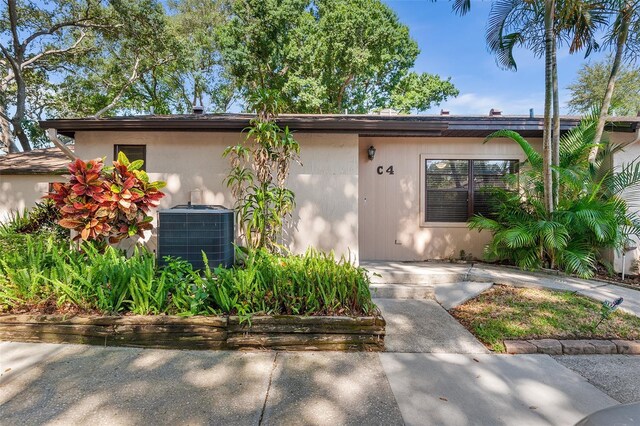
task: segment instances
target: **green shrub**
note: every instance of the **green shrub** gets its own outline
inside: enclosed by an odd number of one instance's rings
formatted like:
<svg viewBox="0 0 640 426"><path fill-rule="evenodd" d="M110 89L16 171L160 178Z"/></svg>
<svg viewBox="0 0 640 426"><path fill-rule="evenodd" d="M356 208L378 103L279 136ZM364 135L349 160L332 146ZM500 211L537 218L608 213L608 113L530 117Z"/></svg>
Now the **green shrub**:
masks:
<svg viewBox="0 0 640 426"><path fill-rule="evenodd" d="M332 253L327 254L311 249L301 256L281 256L272 254L263 249L249 251L242 268L217 268L212 272L208 266L204 269L204 280L215 304L225 313L233 313L242 316L259 312L270 314L298 314L351 315L372 313L374 309L369 288L370 283L365 270L354 266L343 257L337 261Z"/></svg>
<svg viewBox="0 0 640 426"><path fill-rule="evenodd" d="M22 212L14 212L9 219L0 225L0 237L4 237L13 234L32 234L37 233L52 234L60 239L69 238L69 231L57 224L60 217L60 213L58 209L51 200L44 200L36 204L32 209Z"/></svg>
<svg viewBox="0 0 640 426"><path fill-rule="evenodd" d="M193 315L220 314L236 314L245 318L253 314L354 315L373 313L375 307L371 301L368 278L365 271L352 265L343 258L336 261L333 255L310 251L302 256L276 256L264 250L252 250L247 253L243 267L205 269L202 274L182 259L167 258L164 266L158 270L153 253L139 247L131 256L109 245L103 250L89 243L83 243L79 250L66 241L45 234L12 234L0 237L0 241L10 248L0 252L0 312L31 310L42 310L43 306L83 312L151 314Z"/></svg>
<svg viewBox="0 0 640 426"><path fill-rule="evenodd" d="M469 223L470 229L489 230L494 236L485 251L486 259L492 261L507 261L525 269L535 269L546 266L584 277L592 277L604 249L622 249L632 236L640 236L640 222L634 213L629 211L626 200L622 196L623 191L633 195L640 182L640 163L630 163L615 171L610 168L612 154L623 149L624 145L613 145L603 141L596 163L591 163L587 160L594 142L595 119L584 119L580 125L562 136L560 143L560 165L555 169L559 178L559 200L557 210L549 214L544 207L542 180L542 158L525 139L515 132L506 130L499 131L489 136L487 140L500 137L510 138L520 145L528 159L519 177L520 192L512 192L497 188L491 190L496 198L494 215L490 217L474 216Z"/></svg>

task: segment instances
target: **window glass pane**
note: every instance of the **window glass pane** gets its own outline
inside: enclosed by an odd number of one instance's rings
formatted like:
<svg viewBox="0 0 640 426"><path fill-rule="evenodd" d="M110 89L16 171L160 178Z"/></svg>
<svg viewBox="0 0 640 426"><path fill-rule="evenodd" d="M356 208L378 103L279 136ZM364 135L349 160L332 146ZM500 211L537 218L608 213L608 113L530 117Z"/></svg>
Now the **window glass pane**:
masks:
<svg viewBox="0 0 640 426"><path fill-rule="evenodd" d="M474 160L474 175L503 175L515 172L515 165L517 163L513 160Z"/></svg>
<svg viewBox="0 0 640 426"><path fill-rule="evenodd" d="M473 160L474 184L474 189L490 187L499 187L507 189L515 189L514 187L515 179L511 184L503 177L517 172L517 161L513 160Z"/></svg>
<svg viewBox="0 0 640 426"><path fill-rule="evenodd" d="M425 222L465 222L468 218L469 160L454 160L436 159L434 160L426 160L425 166L426 188L426 197Z"/></svg>
<svg viewBox="0 0 640 426"><path fill-rule="evenodd" d="M427 189L449 189L468 190L468 183L469 162L466 160L426 160L426 183Z"/></svg>
<svg viewBox="0 0 640 426"><path fill-rule="evenodd" d="M146 170L146 145L115 145L114 156L116 161L119 153L119 152L123 152L131 162L139 160L143 160L145 163L142 168Z"/></svg>
<svg viewBox="0 0 640 426"><path fill-rule="evenodd" d="M493 195L484 191L480 190L474 193L474 214L480 214L486 217L489 217L495 212L494 209L496 205L495 200Z"/></svg>
<svg viewBox="0 0 640 426"><path fill-rule="evenodd" d="M469 165L467 160L426 160L426 169L427 173L432 174L467 174Z"/></svg>
<svg viewBox="0 0 640 426"><path fill-rule="evenodd" d="M426 204L426 216L425 220L428 222L466 222L468 218L468 193L461 191L427 191Z"/></svg>
<svg viewBox="0 0 640 426"><path fill-rule="evenodd" d="M495 205L494 197L488 189L495 187L511 190L517 190L517 179L506 177L517 172L518 161L513 160L473 160L473 186L474 184L473 206L474 214L481 214L484 216L491 216Z"/></svg>

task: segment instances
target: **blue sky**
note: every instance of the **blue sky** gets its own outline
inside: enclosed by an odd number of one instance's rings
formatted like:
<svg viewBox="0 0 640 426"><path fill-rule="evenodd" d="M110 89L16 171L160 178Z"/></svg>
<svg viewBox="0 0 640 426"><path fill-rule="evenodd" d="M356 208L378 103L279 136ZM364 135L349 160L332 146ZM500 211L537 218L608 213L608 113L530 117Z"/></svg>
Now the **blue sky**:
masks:
<svg viewBox="0 0 640 426"><path fill-rule="evenodd" d="M508 115L529 113L529 108L534 108L536 115L543 113L544 91L544 60L534 56L526 50L520 50L515 54L519 71L504 71L497 66L493 56L487 52L484 36L486 23L490 8L490 1L473 0L471 12L462 18L452 12L450 3L446 1L432 2L428 0L382 0L396 11L401 21L410 28L411 35L418 42L421 52L415 64L415 71L438 74L442 77L450 77L461 93L458 97L430 110L425 113L439 113L441 108L448 109L454 114L487 114L491 108L498 108ZM605 58L606 52L594 52L586 61L582 53L571 55L564 49L558 55L559 84L562 113L569 113L564 106L569 96L566 88L575 78L577 71L584 62Z"/></svg>

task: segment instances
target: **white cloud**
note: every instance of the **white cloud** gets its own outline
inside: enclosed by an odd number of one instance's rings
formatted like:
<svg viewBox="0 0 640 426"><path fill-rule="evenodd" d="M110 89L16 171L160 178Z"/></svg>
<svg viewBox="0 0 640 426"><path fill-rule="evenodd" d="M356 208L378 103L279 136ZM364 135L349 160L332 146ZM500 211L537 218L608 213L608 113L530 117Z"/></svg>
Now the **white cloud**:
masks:
<svg viewBox="0 0 640 426"><path fill-rule="evenodd" d="M542 114L544 97L542 93L533 93L525 97L507 94L495 95L481 94L472 92L462 94L455 98L441 104L440 106L432 108L426 112L434 114L439 113L441 109L449 110L451 114L458 115L487 115L492 108L498 109L502 110L504 115L525 115L529 114L529 109L534 108L536 114Z"/></svg>

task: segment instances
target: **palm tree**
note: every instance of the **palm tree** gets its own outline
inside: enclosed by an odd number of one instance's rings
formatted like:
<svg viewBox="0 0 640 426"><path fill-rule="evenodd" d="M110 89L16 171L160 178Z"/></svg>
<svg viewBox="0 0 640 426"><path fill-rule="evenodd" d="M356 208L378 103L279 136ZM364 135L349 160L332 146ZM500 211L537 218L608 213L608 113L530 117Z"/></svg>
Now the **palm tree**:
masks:
<svg viewBox="0 0 640 426"><path fill-rule="evenodd" d="M545 97L543 141L545 204L548 211L553 211L558 201L558 185L553 183L558 179L552 169L559 164L559 147L560 129L556 50L558 40L570 42L570 53L586 48L588 53L597 46L595 35L596 30L603 21L601 14L597 13L601 7L599 2L584 0L497 0L492 2L492 7L488 23L486 36L489 49L497 55L498 65L508 69L518 69L513 54L514 47L524 47L533 50L536 54L545 56ZM454 12L463 15L469 12L471 5L470 0L452 0Z"/></svg>
<svg viewBox="0 0 640 426"><path fill-rule="evenodd" d="M556 53L558 44L565 42L570 45L570 54L585 48L589 54L593 48L597 48L596 31L604 22L600 3L584 0L539 0L535 1L513 0L498 0L493 2L488 23L486 37L489 50L496 54L498 65L504 68L517 70L517 66L513 53L515 47L524 47L530 49L537 55L545 57L545 96L543 146L543 156L544 170L543 179L545 190L544 204L548 211L553 211L558 203L558 175L552 170L559 165L560 120Z"/></svg>
<svg viewBox="0 0 640 426"><path fill-rule="evenodd" d="M609 42L615 45L615 52L607 86L604 97L600 106L600 111L594 140L595 144L589 156L589 161L595 161L604 130L618 73L625 53L638 53L633 51L633 47L640 47L640 2L632 0L608 0L615 14L616 18L613 23L609 35Z"/></svg>

